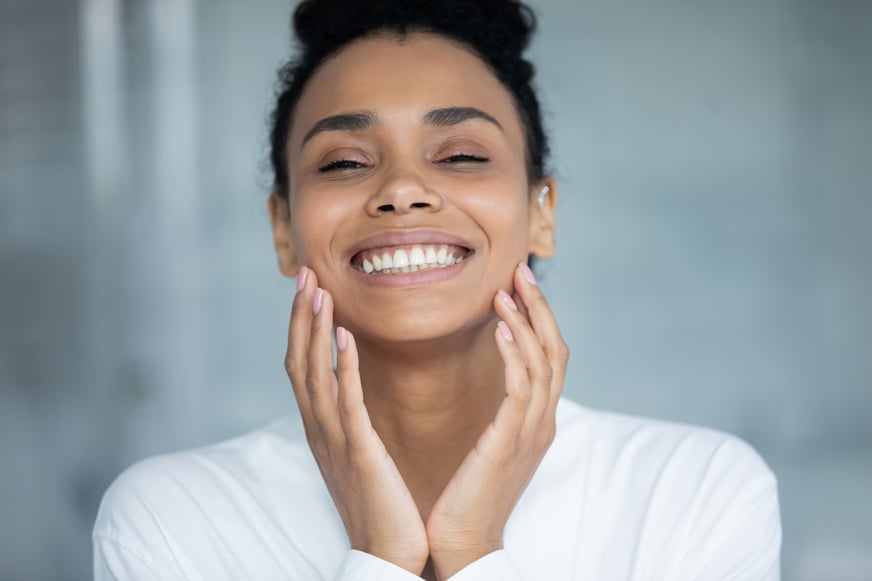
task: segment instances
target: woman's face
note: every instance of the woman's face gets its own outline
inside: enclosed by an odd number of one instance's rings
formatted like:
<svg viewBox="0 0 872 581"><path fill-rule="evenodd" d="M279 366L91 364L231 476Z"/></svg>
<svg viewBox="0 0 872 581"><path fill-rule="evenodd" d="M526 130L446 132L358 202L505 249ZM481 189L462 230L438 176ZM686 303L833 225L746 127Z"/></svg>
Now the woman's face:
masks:
<svg viewBox="0 0 872 581"><path fill-rule="evenodd" d="M543 210L536 201L543 182L530 185L526 173L525 145L521 123L509 93L479 58L453 41L431 34L410 34L402 40L384 35L356 41L320 67L309 81L297 105L288 144L290 222L273 219L280 261L292 275L295 263L311 268L335 300L335 323L346 326L360 338L399 341L435 339L488 324L493 318L492 299L499 288L510 290L514 267L529 254L550 255L553 223L553 196Z"/></svg>

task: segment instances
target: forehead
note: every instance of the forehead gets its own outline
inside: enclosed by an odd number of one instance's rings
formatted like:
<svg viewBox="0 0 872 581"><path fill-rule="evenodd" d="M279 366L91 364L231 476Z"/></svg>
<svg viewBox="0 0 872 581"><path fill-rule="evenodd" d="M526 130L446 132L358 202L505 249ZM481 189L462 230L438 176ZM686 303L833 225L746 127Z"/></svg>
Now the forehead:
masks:
<svg viewBox="0 0 872 581"><path fill-rule="evenodd" d="M469 49L459 43L434 34L411 33L404 36L380 35L355 41L319 67L308 82L295 111L290 138L291 149L299 148L303 136L311 124L327 116L356 111L372 111L389 122L392 117L419 117L427 111L443 107L475 107L495 117L512 137L522 139L520 121L510 94L483 61Z"/></svg>

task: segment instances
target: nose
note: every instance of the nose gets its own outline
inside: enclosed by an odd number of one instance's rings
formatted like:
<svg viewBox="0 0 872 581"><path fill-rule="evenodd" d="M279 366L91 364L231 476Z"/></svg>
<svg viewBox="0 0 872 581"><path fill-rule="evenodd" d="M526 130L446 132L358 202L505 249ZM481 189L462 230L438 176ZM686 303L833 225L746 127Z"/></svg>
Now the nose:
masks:
<svg viewBox="0 0 872 581"><path fill-rule="evenodd" d="M442 208L442 196L436 191L427 185L419 174L409 171L394 172L385 179L377 190L367 201L367 213L375 217L386 213L407 214L417 209L433 212Z"/></svg>

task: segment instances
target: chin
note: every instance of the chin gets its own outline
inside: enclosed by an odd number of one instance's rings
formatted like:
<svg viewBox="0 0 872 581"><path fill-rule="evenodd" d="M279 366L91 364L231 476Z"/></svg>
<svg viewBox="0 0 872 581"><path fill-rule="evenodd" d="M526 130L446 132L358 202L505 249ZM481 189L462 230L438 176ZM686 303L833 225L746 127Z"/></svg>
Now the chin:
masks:
<svg viewBox="0 0 872 581"><path fill-rule="evenodd" d="M478 332L495 324L496 318L489 300L484 308L473 314L468 311L470 304L465 304L466 316L458 308L450 309L400 309L395 307L378 312L370 312L366 318L356 317L337 319L338 324L345 326L360 340L388 344L402 344L436 342L443 340L452 340L463 343L465 338L477 337Z"/></svg>

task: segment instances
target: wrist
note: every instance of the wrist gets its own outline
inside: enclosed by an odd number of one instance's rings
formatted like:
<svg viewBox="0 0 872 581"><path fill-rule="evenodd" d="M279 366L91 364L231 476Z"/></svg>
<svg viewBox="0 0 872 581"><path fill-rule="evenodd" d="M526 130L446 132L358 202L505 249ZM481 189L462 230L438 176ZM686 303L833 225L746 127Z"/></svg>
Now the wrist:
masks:
<svg viewBox="0 0 872 581"><path fill-rule="evenodd" d="M419 550L410 548L390 547L360 546L351 545L353 549L366 553L397 566L416 575L420 575L425 567L428 556L426 548Z"/></svg>
<svg viewBox="0 0 872 581"><path fill-rule="evenodd" d="M443 581L451 577L469 565L491 553L503 549L502 542L488 542L486 543L462 545L452 543L453 547L435 547L431 545L430 555L437 578Z"/></svg>

